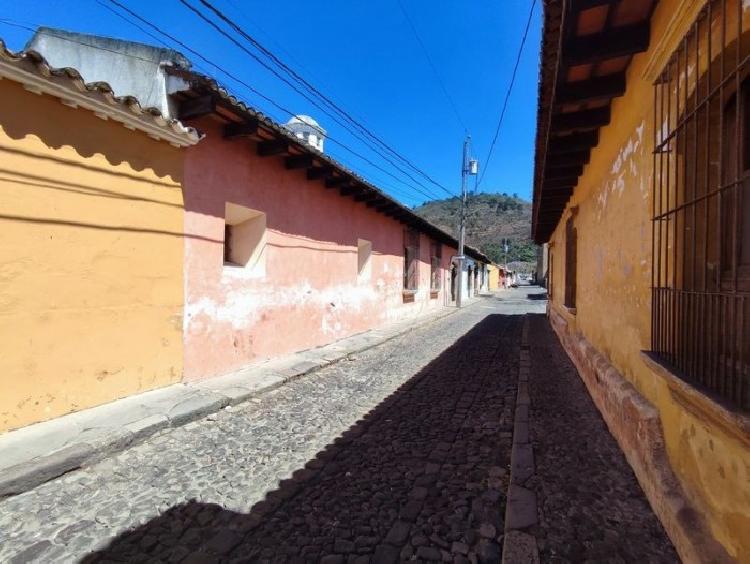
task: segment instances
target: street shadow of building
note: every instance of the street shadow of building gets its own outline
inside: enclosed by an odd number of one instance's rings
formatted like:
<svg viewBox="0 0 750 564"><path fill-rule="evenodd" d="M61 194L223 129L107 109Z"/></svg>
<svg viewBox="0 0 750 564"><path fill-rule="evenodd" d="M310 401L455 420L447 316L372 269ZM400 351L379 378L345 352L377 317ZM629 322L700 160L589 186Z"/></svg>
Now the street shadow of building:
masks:
<svg viewBox="0 0 750 564"><path fill-rule="evenodd" d="M323 560L333 562L396 561L415 557L421 560L476 557L481 562L499 562L512 433L521 316L492 315L484 319L306 464L255 505L247 515L193 500L171 508L148 523L117 536L108 546L83 558L83 563L135 561L242 562L307 562Z"/></svg>

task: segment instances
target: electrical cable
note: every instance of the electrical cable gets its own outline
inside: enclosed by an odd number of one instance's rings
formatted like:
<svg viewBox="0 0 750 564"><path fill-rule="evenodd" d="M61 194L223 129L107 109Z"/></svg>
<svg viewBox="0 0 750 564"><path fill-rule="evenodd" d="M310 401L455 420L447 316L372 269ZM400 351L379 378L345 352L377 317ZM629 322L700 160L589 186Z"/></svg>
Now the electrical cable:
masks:
<svg viewBox="0 0 750 564"><path fill-rule="evenodd" d="M146 62L153 63L153 60L91 44L87 43L47 31L45 33L53 37L83 46L113 53ZM388 171L380 168L377 164L373 163L363 156L334 139L330 139L333 143L343 147L346 150L378 169L389 175ZM0 18L0 23L28 31L34 34L35 29L16 21ZM395 193L403 198L413 198L414 196L386 184L378 179L378 184L382 185L390 191ZM167 48L171 48L170 46L144 30L120 14L113 11L113 13L126 21L137 27L146 34ZM393 178L398 181L403 183L408 187L431 200L433 197L404 182L400 179L394 176ZM281 110L290 115L294 115L291 111L280 106L275 105ZM354 166L346 165L351 169L357 171ZM37 28L42 27L36 23ZM360 172L357 173L361 175L366 176ZM272 103L274 101L267 99Z"/></svg>
<svg viewBox="0 0 750 564"><path fill-rule="evenodd" d="M279 74L279 72L264 61L257 55L246 48L224 30L185 0L178 0L187 8L222 35L229 40L264 68L290 87L296 92L330 117L352 134L356 136L347 125L341 122L338 116L331 113L328 109L323 107L314 99L301 90L286 78ZM391 165L414 182L426 190L430 189L423 184L364 139L359 139L368 145L368 147L378 154ZM307 88L303 84L302 88Z"/></svg>
<svg viewBox="0 0 750 564"><path fill-rule="evenodd" d="M537 0L533 0L529 13L528 18L517 56L510 83L505 98L496 130L486 159L483 166L483 172L478 182L478 186L481 184L489 167L489 163L491 159L500 131L509 100L515 80L521 57L527 37L535 6Z"/></svg>
<svg viewBox="0 0 750 564"><path fill-rule="evenodd" d="M466 133L468 133L468 128L463 120L457 107L449 93L432 59L413 22L401 0L396 0L403 14L431 69L442 91L458 122Z"/></svg>
<svg viewBox="0 0 750 564"><path fill-rule="evenodd" d="M167 32L160 29L154 24L139 15L120 3L118 0L106 0L117 6L144 24L155 30L186 51L202 60L210 66L216 69L234 81L243 86L281 111L291 116L297 115L289 109L281 105L232 73L207 58L197 51ZM327 134L326 139L369 164L397 181L431 200L438 199L434 194L430 194L424 191L396 176L389 171L381 167L363 155L352 149L345 144Z"/></svg>
<svg viewBox="0 0 750 564"><path fill-rule="evenodd" d="M217 17L233 29L276 64L282 68L288 75L318 96L337 112L342 115L355 127L402 161L427 180L452 196L451 192L441 184L437 182L405 157L396 151L376 135L370 131L308 81L302 77L272 52L266 48L258 41L247 33L237 24L207 0L197 0ZM180 0L180 2L213 26L225 36L228 35L185 0Z"/></svg>

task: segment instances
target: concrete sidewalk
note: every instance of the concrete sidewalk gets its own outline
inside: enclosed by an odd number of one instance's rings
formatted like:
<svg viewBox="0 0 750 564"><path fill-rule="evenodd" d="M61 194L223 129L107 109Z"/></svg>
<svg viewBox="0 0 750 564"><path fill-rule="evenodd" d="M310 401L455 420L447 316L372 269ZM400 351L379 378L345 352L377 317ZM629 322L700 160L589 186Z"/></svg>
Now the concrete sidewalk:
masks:
<svg viewBox="0 0 750 564"><path fill-rule="evenodd" d="M387 324L377 329L355 335L318 348L292 354L256 365L251 365L237 372L199 382L177 384L133 396L10 432L0 437L0 498L18 494L80 467L92 464L142 441L164 428L180 426L279 387L285 383L452 314L459 310L452 307L445 307L420 317ZM469 306L482 300L475 299Z"/></svg>

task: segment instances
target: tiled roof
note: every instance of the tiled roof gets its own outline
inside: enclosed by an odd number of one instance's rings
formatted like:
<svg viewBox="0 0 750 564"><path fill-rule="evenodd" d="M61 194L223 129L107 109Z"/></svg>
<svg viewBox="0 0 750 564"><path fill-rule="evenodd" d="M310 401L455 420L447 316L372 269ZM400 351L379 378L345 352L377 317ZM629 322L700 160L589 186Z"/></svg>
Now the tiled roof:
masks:
<svg viewBox="0 0 750 564"><path fill-rule="evenodd" d="M295 154L311 154L318 164L329 167L338 174L349 178L364 193L372 196L378 200L398 208L400 217L409 225L443 243L458 248L458 242L454 237L423 218L336 160L308 145L300 142L288 129L254 108L249 106L233 95L213 78L191 70L175 67L165 69L169 73L178 76L187 82L193 91L199 94L210 92L217 96L229 107L245 117L256 120L260 127L272 134L277 139L282 139L288 142L290 147L294 148ZM490 259L480 251L469 246L465 246L465 255L479 261L489 263Z"/></svg>
<svg viewBox="0 0 750 564"><path fill-rule="evenodd" d="M127 128L142 131L154 139L166 141L176 146L188 146L197 143L201 138L194 128L185 127L179 120L164 117L158 109L142 106L134 96L116 96L109 84L102 82L86 83L76 69L68 67L62 68L51 67L42 55L34 51L24 51L16 53L8 50L4 42L0 39L0 78L6 78L23 84L26 89L37 94L47 94L58 98L68 106L86 108L102 119L110 119L121 123Z"/></svg>

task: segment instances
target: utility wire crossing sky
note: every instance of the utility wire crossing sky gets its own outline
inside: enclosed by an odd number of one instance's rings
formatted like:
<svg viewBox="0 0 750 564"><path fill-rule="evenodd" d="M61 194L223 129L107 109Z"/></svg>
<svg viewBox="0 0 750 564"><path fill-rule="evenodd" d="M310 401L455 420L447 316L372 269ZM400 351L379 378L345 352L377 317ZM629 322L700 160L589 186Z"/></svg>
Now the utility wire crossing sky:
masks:
<svg viewBox="0 0 750 564"><path fill-rule="evenodd" d="M485 156L477 186L488 192L516 193L529 198L531 189L540 18L536 0L507 1L496 5L474 2L451 6L423 1L389 0L375 5L334 1L319 5L299 0L278 5L261 1L205 0L165 0L156 11L153 3L142 0L83 0L75 5L49 0L31 4L12 3L0 9L0 35L12 49L21 50L36 26L43 25L167 46L185 53L200 71L213 76L239 98L282 123L298 113L312 115L327 131L330 155L409 206L459 194L462 142L468 131L476 151Z"/></svg>

